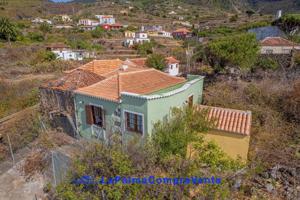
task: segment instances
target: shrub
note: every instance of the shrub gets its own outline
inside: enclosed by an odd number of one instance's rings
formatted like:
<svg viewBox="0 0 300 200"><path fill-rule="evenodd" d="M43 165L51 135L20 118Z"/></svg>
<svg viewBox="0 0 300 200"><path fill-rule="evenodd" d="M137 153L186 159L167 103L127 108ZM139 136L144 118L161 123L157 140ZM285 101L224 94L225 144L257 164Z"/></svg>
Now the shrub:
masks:
<svg viewBox="0 0 300 200"><path fill-rule="evenodd" d="M300 65L300 53L296 53L294 57L294 61L296 65Z"/></svg>
<svg viewBox="0 0 300 200"><path fill-rule="evenodd" d="M272 59L273 58L259 58L256 65L256 68L260 68L264 70L270 69L272 70L276 70L279 66L278 62L277 61Z"/></svg>
<svg viewBox="0 0 300 200"><path fill-rule="evenodd" d="M41 30L44 34L45 33L51 32L51 26L47 23L43 23L39 26L40 32Z"/></svg>
<svg viewBox="0 0 300 200"><path fill-rule="evenodd" d="M231 22L236 22L238 19L238 15L236 14L232 16L231 16L229 20Z"/></svg>
<svg viewBox="0 0 300 200"><path fill-rule="evenodd" d="M99 27L96 27L96 29L91 31L91 36L94 38L102 38L105 34L105 30L101 27L97 26Z"/></svg>
<svg viewBox="0 0 300 200"><path fill-rule="evenodd" d="M0 39L7 40L8 42L13 41L15 41L17 37L18 33L15 23L14 25L9 19L5 17L1 17L0 20Z"/></svg>
<svg viewBox="0 0 300 200"><path fill-rule="evenodd" d="M166 66L165 56L161 54L152 54L147 58L146 63L146 65L149 67L154 68L158 70L163 70Z"/></svg>
<svg viewBox="0 0 300 200"><path fill-rule="evenodd" d="M28 33L28 37L29 37L31 41L37 42L41 42L45 40L45 39L42 33L38 32L30 32Z"/></svg>
<svg viewBox="0 0 300 200"><path fill-rule="evenodd" d="M147 43L139 44L134 45L134 47L132 47L138 51L138 54L145 56L145 55L152 54L153 52L154 43L152 42L145 42Z"/></svg>

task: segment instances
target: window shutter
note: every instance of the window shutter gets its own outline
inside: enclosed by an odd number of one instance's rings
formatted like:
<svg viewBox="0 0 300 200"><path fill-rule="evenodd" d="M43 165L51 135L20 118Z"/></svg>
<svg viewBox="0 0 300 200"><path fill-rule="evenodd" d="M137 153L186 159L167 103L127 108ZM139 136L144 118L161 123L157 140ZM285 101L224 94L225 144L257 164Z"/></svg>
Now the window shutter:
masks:
<svg viewBox="0 0 300 200"><path fill-rule="evenodd" d="M129 126L129 113L127 112L125 112L125 120L126 124L125 122L126 128L127 130Z"/></svg>
<svg viewBox="0 0 300 200"><path fill-rule="evenodd" d="M88 105L85 106L86 118L86 123L90 125L94 124L93 123L93 117L92 110L92 106Z"/></svg>

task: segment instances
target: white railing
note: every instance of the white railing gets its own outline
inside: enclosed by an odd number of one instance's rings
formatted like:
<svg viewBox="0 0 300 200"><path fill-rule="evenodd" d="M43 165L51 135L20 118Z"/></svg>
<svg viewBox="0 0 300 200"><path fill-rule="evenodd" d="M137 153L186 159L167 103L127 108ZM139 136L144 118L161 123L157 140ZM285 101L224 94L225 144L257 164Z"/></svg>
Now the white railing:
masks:
<svg viewBox="0 0 300 200"><path fill-rule="evenodd" d="M106 139L106 135L105 130L101 127L94 125L92 127L92 135L98 139L101 140L105 141Z"/></svg>

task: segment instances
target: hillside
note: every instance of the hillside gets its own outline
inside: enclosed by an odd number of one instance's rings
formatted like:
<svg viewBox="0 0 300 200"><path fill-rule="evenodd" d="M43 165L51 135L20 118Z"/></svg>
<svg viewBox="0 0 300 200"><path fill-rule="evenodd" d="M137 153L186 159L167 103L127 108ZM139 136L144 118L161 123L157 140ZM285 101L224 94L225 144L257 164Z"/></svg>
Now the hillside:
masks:
<svg viewBox="0 0 300 200"><path fill-rule="evenodd" d="M263 13L272 14L270 13L274 14L277 10L283 10L283 12L299 12L300 10L300 1L296 0L248 0L249 3L251 7L252 7L256 10L258 10Z"/></svg>

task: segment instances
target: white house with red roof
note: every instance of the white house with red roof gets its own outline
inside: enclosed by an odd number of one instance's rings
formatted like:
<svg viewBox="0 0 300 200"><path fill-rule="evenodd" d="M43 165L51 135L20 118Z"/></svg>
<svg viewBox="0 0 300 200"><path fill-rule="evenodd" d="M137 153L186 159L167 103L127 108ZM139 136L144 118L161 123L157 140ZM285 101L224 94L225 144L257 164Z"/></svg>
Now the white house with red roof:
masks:
<svg viewBox="0 0 300 200"><path fill-rule="evenodd" d="M113 15L95 15L96 18L99 19L99 23L102 24L109 24L109 25L117 23L116 22L116 21Z"/></svg>
<svg viewBox="0 0 300 200"><path fill-rule="evenodd" d="M268 37L260 41L261 51L260 49L261 54L291 54L292 50L300 50L300 45L291 41L288 40L281 37Z"/></svg>
<svg viewBox="0 0 300 200"><path fill-rule="evenodd" d="M174 76L178 76L179 74L179 60L178 60L173 57L167 57L166 60L167 66L165 70L165 73L166 71L169 75Z"/></svg>

